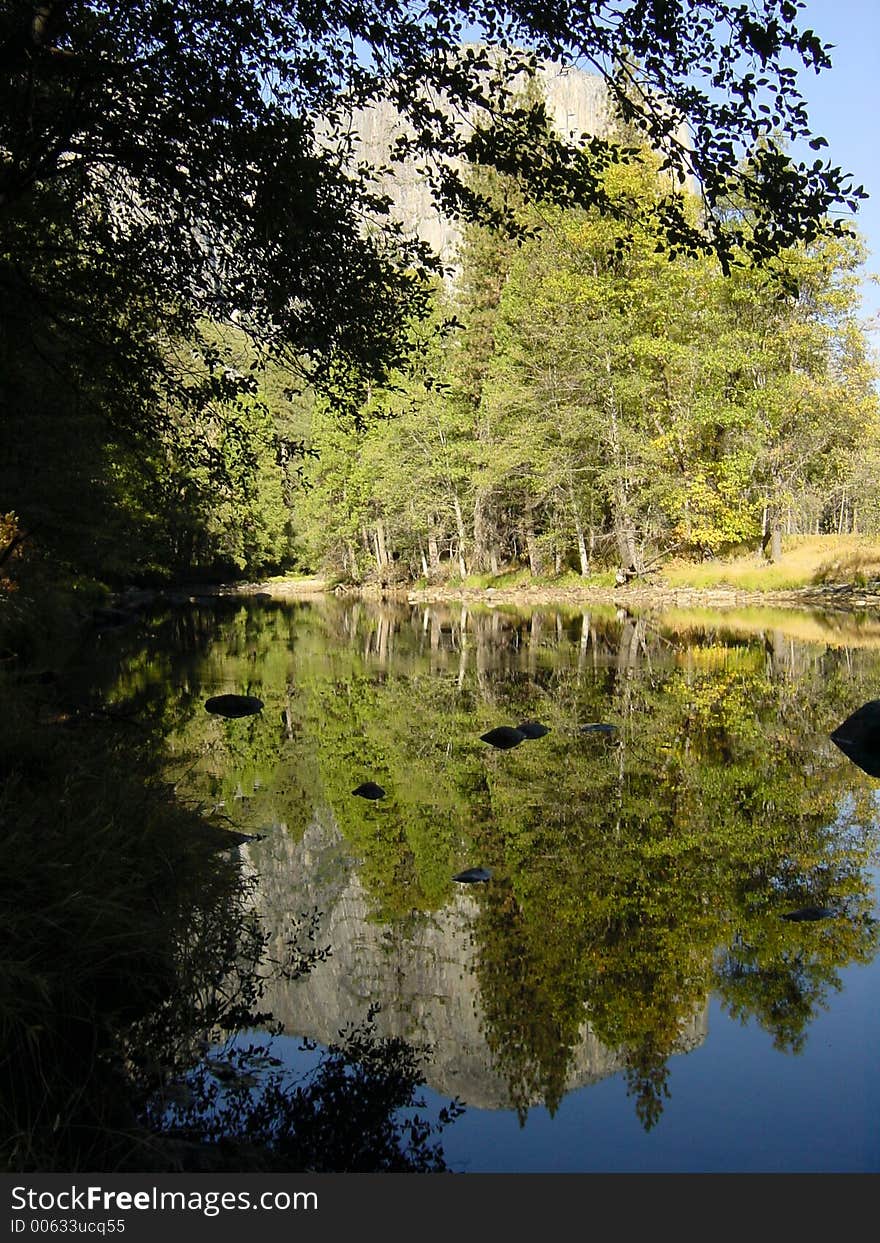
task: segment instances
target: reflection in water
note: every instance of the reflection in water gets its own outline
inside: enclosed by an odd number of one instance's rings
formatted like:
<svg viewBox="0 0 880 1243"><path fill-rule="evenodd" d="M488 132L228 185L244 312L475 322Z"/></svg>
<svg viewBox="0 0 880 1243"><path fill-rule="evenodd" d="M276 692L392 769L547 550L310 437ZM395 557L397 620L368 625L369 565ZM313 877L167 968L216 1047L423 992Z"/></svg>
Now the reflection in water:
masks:
<svg viewBox="0 0 880 1243"><path fill-rule="evenodd" d="M266 1003L287 1031L330 1043L343 1026L372 1003L378 1003L377 1030L384 1035L401 1035L417 1046L431 1048L430 1082L443 1096L457 1096L479 1109L510 1107L510 1088L486 1038L486 1016L479 979L479 943L475 935L480 905L472 889L456 890L442 908L385 925L370 918L372 904L336 826L318 816L297 844L281 833L249 853L255 869L262 875L261 910L267 924L280 930L291 899L292 881L296 878L297 903L322 909L321 935L333 949L326 962L289 988L269 989ZM584 1020L566 1062L565 1091L590 1083L623 1069L623 1060L600 1043ZM702 1010L683 1033L681 1048L691 1047L705 1034ZM537 1092L528 1104L541 1103Z"/></svg>
<svg viewBox="0 0 880 1243"><path fill-rule="evenodd" d="M880 655L876 637L825 619L775 613L763 630L757 615L639 616L600 607L568 612L374 605L330 600L310 605L243 604L233 616L169 617L175 632L130 662L118 690L165 714L170 764L181 786L238 828L266 835L245 847L259 884L260 911L280 942L291 911L319 910L330 955L313 973L266 999L288 1032L328 1042L377 1002L379 1031L432 1047L431 1085L474 1106L513 1108L523 1122L538 1103L554 1112L570 1089L620 1072L645 1130L658 1123L668 1092L669 1059L705 1040L708 998L714 991L730 1015L760 1023L780 1051L800 1051L847 963L871 961L878 947L868 870L876 844L872 784L829 743L829 733L876 684ZM255 695L265 703L259 717L223 721L200 710L206 695ZM500 722L542 722L541 741L499 749L487 746ZM491 873L484 883L462 887L454 879L474 866ZM792 918L810 907L834 912L829 919ZM381 799L351 798L364 789L384 791Z"/></svg>

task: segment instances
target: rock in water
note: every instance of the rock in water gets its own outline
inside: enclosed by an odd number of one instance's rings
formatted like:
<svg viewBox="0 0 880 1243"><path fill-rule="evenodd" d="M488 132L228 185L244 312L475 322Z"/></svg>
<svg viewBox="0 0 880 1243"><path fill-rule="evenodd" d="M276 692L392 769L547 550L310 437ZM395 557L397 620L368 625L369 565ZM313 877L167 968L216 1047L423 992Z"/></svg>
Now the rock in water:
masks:
<svg viewBox="0 0 880 1243"><path fill-rule="evenodd" d="M508 726L498 726L480 736L482 740L499 749L509 749L518 745L527 737L520 729Z"/></svg>
<svg viewBox="0 0 880 1243"><path fill-rule="evenodd" d="M853 713L830 734L831 741L853 762L871 776L880 777L880 700L873 700L865 704Z"/></svg>
<svg viewBox="0 0 880 1243"><path fill-rule="evenodd" d="M610 723L600 722L582 724L579 728L579 732L587 734L593 733L602 734L612 734L617 731L617 726Z"/></svg>
<svg viewBox="0 0 880 1243"><path fill-rule="evenodd" d="M353 794L367 799L374 800L379 799L385 796L386 792L381 786L374 782L370 781L361 784L352 791Z"/></svg>
<svg viewBox="0 0 880 1243"><path fill-rule="evenodd" d="M809 906L783 915L782 918L788 921L798 922L807 921L817 921L822 919L835 917L837 913L834 909L822 907Z"/></svg>
<svg viewBox="0 0 880 1243"><path fill-rule="evenodd" d="M537 721L530 720L519 723L515 728L524 735L526 739L536 739L547 735L550 731L548 727Z"/></svg>
<svg viewBox="0 0 880 1243"><path fill-rule="evenodd" d="M264 705L262 700L253 696L230 694L225 694L209 698L205 703L205 707L208 712L230 718L239 718L255 714L261 711Z"/></svg>
<svg viewBox="0 0 880 1243"><path fill-rule="evenodd" d="M476 883L488 881L492 874L490 870L482 867L475 867L463 871L452 878L455 881L463 883Z"/></svg>

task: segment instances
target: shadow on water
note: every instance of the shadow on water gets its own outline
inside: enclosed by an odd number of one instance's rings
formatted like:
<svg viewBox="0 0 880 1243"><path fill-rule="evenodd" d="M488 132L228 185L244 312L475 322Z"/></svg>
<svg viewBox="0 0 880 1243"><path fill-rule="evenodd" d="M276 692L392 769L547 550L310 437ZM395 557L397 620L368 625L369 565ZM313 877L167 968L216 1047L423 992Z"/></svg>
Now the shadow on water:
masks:
<svg viewBox="0 0 880 1243"><path fill-rule="evenodd" d="M277 1030L328 1046L322 1090L339 1117L359 1065L390 1102L374 1135L377 1153L408 1153L401 1168L443 1168L431 1136L405 1129L421 1072L432 1089L476 1109L514 1110L523 1126L537 1105L554 1114L572 1089L620 1075L642 1129L656 1128L669 1097L669 1059L705 1044L710 995L734 1018L759 1024L782 1055L799 1052L849 964L873 962L878 945L870 870L877 848L875 785L843 757L828 736L878 683L880 644L869 626L800 614L756 615L633 615L608 608L570 611L383 606L329 599L319 604L246 603L222 616L202 607L166 614L104 646L101 664L82 665L107 709L124 710L161 743L161 779L217 822L260 837L213 867L236 895L229 945L242 945L241 920L253 920L260 949L257 992L232 959L212 958L215 932L201 945L210 978L238 979L235 1023L220 1018L214 1028L244 1031L260 1006L272 1014ZM284 1113L285 1070L261 1040L254 1051L235 1041L227 1045L227 1082L191 1050L173 1066L201 1069L171 1076L173 1092L153 1096L141 1115L154 1130L171 1124L178 1142L235 1141L297 1159L295 1137L328 1143L305 1106ZM322 913L305 934L306 969L268 970L299 943L290 910ZM226 719L204 710L205 700L221 695L254 696L264 707L245 719ZM546 731L502 751L481 740L491 730L539 721ZM197 935L201 879L180 876L180 918ZM160 1048L169 1033L149 1027L148 1005L135 1024L142 1048ZM206 1026L197 1005L184 1029L203 1040ZM175 996L203 994L188 968ZM286 1150L271 1119L288 1116ZM436 1121L440 1130L458 1114L456 1104ZM382 798L357 797L361 787L382 789ZM823 918L793 917L814 908Z"/></svg>
<svg viewBox="0 0 880 1243"><path fill-rule="evenodd" d="M0 727L3 774L0 817L4 848L0 868L0 1167L9 1170L191 1170L430 1171L446 1169L436 1135L458 1112L454 1102L433 1121L415 1115L424 1076L421 1055L406 1042L378 1035L368 1006L342 1030L311 1073L294 1081L277 1066L268 1041L277 1025L264 1000L269 985L290 985L327 957L316 911L286 915L283 944L272 944L255 901L256 880L241 848L252 840L170 782L160 763L164 734L196 715L213 716L174 674L165 649L184 651L199 663L207 659L218 636L216 617L202 609L146 618L130 634L91 633L52 678L35 677L10 655L3 670L4 712ZM256 1030L258 1038L243 1044L241 1035Z"/></svg>

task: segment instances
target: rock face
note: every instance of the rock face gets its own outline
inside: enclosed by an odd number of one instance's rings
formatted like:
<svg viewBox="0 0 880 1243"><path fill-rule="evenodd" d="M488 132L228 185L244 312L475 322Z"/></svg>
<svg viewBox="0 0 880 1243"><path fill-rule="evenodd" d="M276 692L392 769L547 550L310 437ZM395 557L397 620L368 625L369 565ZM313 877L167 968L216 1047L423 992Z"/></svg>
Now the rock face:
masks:
<svg viewBox="0 0 880 1243"><path fill-rule="evenodd" d="M572 67L546 62L538 72L538 81L543 91L548 114L555 129L561 137L575 139L584 134L601 137L609 133L611 117L607 88L603 78ZM392 199L392 216L401 223L407 233L427 243L440 257L454 282L459 270L460 226L436 210L426 177L419 170L415 159L396 166L393 175L380 178L377 188ZM357 154L374 166L387 166L389 149L395 138L410 131L391 103L384 101L354 115L351 126L357 141ZM678 133L679 140L689 147L687 129L683 126Z"/></svg>
<svg viewBox="0 0 880 1243"><path fill-rule="evenodd" d="M392 198L394 215L408 231L430 246L455 276L461 232L457 223L437 212L426 178L419 172L415 160L396 168L394 177L383 178L379 183L380 190ZM575 69L547 64L538 75L545 95L548 112L557 131L563 136L586 134L601 135L608 129L608 105L605 84L601 78ZM381 166L387 163L389 144L405 130L404 122L391 103L384 101L375 106L357 113L353 119L353 129L359 139L359 153L371 163Z"/></svg>
<svg viewBox="0 0 880 1243"><path fill-rule="evenodd" d="M291 915L316 909L322 913L317 944L332 946L331 956L298 982L272 984L263 1000L288 1035L308 1037L325 1044L335 1041L343 1028L364 1018L371 1002L381 1006L376 1019L379 1035L400 1037L432 1049L426 1074L430 1086L445 1096L456 1096L476 1108L512 1108L511 1094L487 1044L476 972L478 952L472 932L482 886L459 887L446 907L429 915L415 915L406 929L372 921L369 898L328 810L317 813L300 842L294 844L280 825L262 841L246 847L248 861L260 876L258 904L272 938L268 952L281 958ZM570 1055L566 1091L597 1081L623 1069L619 1056L599 1043L585 1022ZM706 1035L706 1010L694 1015L677 1048L682 1052L699 1044Z"/></svg>

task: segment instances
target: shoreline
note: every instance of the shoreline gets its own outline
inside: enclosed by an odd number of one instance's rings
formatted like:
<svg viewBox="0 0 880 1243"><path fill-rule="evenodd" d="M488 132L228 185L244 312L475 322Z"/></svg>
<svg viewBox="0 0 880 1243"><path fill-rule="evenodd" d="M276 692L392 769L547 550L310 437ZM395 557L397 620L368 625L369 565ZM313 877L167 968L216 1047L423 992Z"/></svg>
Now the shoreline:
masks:
<svg viewBox="0 0 880 1243"><path fill-rule="evenodd" d="M224 593L268 595L278 600L327 596L354 597L382 602L419 604L450 603L497 605L604 604L627 610L632 606L647 609L701 607L715 609L751 607L781 607L833 611L880 611L880 584L874 582L868 588L845 583L767 591L747 591L729 587L699 588L695 587L631 585L621 587L573 586L555 588L547 585L504 588L453 587L438 585L433 587L332 585L324 579L283 580L245 584L221 589Z"/></svg>

